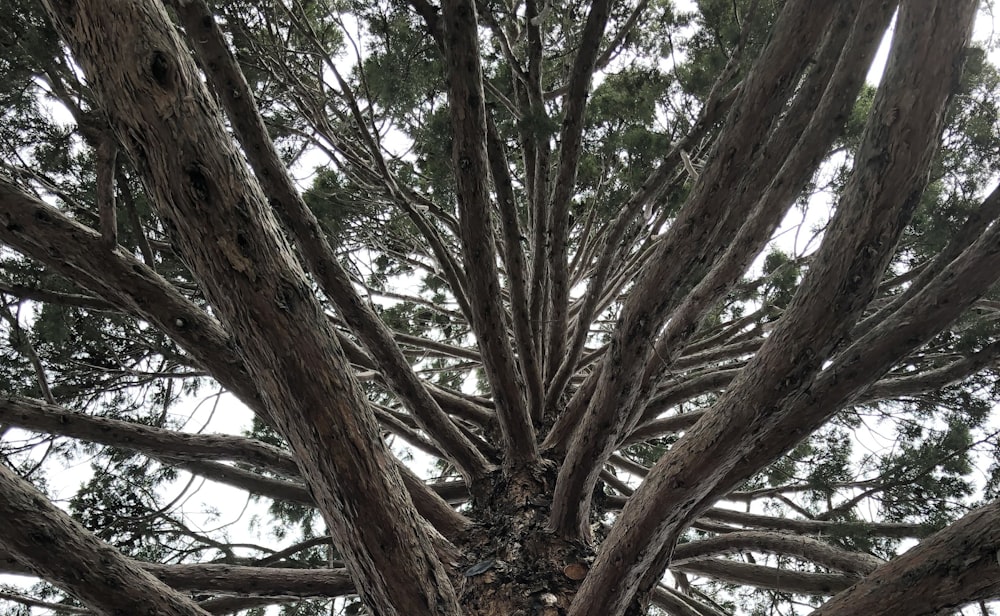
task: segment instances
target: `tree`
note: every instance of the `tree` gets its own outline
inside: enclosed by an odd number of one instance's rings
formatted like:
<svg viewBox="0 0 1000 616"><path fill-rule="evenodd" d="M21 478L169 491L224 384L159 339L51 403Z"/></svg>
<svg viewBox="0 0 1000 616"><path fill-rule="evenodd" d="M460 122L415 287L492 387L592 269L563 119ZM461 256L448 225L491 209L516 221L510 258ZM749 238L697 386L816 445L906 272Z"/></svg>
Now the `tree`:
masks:
<svg viewBox="0 0 1000 616"><path fill-rule="evenodd" d="M977 456L1000 452L995 425L1000 192L988 190L996 174L1000 72L969 42L978 3L962 0L809 2L703 0L688 14L668 2L429 2L129 0L23 0L0 7L5 24L0 229L4 331L0 425L39 434L34 440L5 440L0 475L0 562L6 572L29 572L53 584L19 605L58 605L68 613L153 614L258 613L272 603L292 614L331 613L330 597L360 596L345 609L380 614L713 615L733 613L936 614L1000 596L1000 469L976 470ZM280 550L233 544L196 528L158 495L157 487L190 475L226 483L271 500L282 535L302 538ZM186 432L167 411L207 387L222 388L255 413L246 435ZM69 458L93 456L94 474L64 510L48 499L40 445ZM830 212L806 250L770 242L793 207ZM389 448L399 441L436 459L443 480L425 482ZM852 434L875 422L898 440L893 447L864 456ZM895 15L889 60L877 89L864 78ZM289 173L303 158L322 161L307 191ZM53 105L73 116L68 126L53 119ZM903 538L924 540L899 557Z"/></svg>

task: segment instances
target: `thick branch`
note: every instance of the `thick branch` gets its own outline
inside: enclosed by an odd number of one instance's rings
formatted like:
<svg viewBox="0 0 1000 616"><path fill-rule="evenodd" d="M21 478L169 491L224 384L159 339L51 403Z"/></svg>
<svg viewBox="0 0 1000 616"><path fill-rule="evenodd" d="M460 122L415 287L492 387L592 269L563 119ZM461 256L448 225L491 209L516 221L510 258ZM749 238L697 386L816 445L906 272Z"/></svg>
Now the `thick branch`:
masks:
<svg viewBox="0 0 1000 616"><path fill-rule="evenodd" d="M670 314L670 320L645 364L639 399L645 399L645 392L652 391L680 349L693 335L705 314L735 286L752 261L764 248L784 218L792 204L838 137L842 134L869 67L894 12L891 3L858 3L834 20L816 57L816 65L804 81L785 118L763 148L760 159L747 173L757 181L746 182L740 191L746 198L763 191L747 218L710 271Z"/></svg>
<svg viewBox="0 0 1000 616"><path fill-rule="evenodd" d="M571 616L621 614L634 594L653 585L668 560L671 547L682 529L708 504L708 497L742 458L774 438L770 433L779 420L776 407L808 386L837 343L846 335L873 295L899 236L920 197L943 120L948 98L958 77L975 10L975 2L906 4L901 10L889 65L874 105L857 158L859 162L812 267L785 315L737 380L715 406L659 462L627 504L575 600ZM626 591L610 593L611 587Z"/></svg>
<svg viewBox="0 0 1000 616"><path fill-rule="evenodd" d="M165 616L207 616L206 612L186 597L162 583L107 544L101 541L66 513L56 507L32 486L18 476L7 466L0 464L0 542L19 562L26 563L32 572L62 588L101 614L161 614Z"/></svg>
<svg viewBox="0 0 1000 616"><path fill-rule="evenodd" d="M370 609L387 615L420 613L459 614L457 599L434 549L427 526L419 519L358 383L352 376L334 331L283 236L265 197L230 138L194 62L161 4L123 0L111 3L83 0L75 3L45 2L46 8L99 99L115 133L137 168L164 225L179 247L221 320L228 325L281 433L285 436L353 578L365 581L359 592Z"/></svg>
<svg viewBox="0 0 1000 616"><path fill-rule="evenodd" d="M1000 597L1000 503L995 502L972 512L885 565L848 590L838 595L814 612L811 616L853 616L857 614L906 614L910 616L932 616L946 609L954 609L970 602Z"/></svg>
<svg viewBox="0 0 1000 616"><path fill-rule="evenodd" d="M522 464L535 460L537 455L534 431L527 411L508 336L508 318L503 309L496 261L495 236L489 204L487 137L487 127L478 41L476 10L472 0L445 0L443 7L443 22L453 140L452 158L459 204L462 252L473 303L473 325L492 390L507 452L504 460L509 464Z"/></svg>

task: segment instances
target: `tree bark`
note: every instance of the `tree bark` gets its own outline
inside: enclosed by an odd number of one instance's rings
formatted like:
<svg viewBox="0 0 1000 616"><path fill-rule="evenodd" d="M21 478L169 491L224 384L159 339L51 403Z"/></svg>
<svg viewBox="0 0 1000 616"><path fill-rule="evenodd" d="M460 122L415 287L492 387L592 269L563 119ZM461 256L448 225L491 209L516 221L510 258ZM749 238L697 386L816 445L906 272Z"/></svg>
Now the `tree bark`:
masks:
<svg viewBox="0 0 1000 616"><path fill-rule="evenodd" d="M976 601L1000 597L1000 501L973 511L904 554L882 566L862 581L832 599L810 616L853 616L859 614L905 614L915 616L929 616Z"/></svg>
<svg viewBox="0 0 1000 616"><path fill-rule="evenodd" d="M0 543L34 573L62 588L100 614L115 616L151 614L166 616L208 616L193 601L161 582L110 546L101 541L67 514L56 507L31 485L19 477L5 464L0 465Z"/></svg>
<svg viewBox="0 0 1000 616"><path fill-rule="evenodd" d="M201 284L216 313L232 333L274 421L291 446L302 473L368 607L381 614L459 614L457 599L442 565L436 556L428 525L417 516L390 453L381 438L376 420L349 368L336 335L283 236L264 195L221 123L221 114L202 83L200 74L160 2L125 0L111 2L51 0L45 4L57 30L70 47L99 100L120 143L138 169L163 224Z"/></svg>

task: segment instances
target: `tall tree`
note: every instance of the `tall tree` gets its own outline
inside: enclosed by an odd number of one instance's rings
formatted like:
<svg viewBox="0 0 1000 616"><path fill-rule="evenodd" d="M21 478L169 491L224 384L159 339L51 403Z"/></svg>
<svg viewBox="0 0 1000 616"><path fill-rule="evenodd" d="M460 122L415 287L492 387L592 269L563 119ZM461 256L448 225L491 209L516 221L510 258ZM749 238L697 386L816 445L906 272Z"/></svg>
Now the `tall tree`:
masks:
<svg viewBox="0 0 1000 616"><path fill-rule="evenodd" d="M262 614L270 604L289 614L466 615L535 614L580 616L766 614L938 614L1000 596L1000 474L995 406L1000 352L1000 189L996 189L1000 72L970 40L978 4L970 0L874 1L702 0L686 11L665 0L569 2L285 0L15 0L4 4L0 136L0 288L4 331L0 409L0 571L35 575L46 582L26 593L2 590L13 615L37 605L73 614ZM191 476L227 484L268 500L280 547L249 545L200 528L162 490ZM255 418L244 434L205 434L185 428L171 412L207 388L232 394ZM92 459L92 477L60 508L47 497L52 456ZM397 457L417 450L434 460L441 477L425 481ZM865 83L876 52L891 26L889 57L877 88ZM775 238L797 209L813 225L797 243ZM290 174L313 171L306 190Z"/></svg>

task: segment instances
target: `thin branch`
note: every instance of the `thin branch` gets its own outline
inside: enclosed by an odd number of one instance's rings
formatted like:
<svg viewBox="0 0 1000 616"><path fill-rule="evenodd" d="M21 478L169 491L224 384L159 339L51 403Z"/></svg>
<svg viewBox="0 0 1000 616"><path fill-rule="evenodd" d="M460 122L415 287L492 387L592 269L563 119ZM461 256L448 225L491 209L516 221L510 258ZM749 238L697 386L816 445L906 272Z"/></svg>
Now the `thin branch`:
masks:
<svg viewBox="0 0 1000 616"><path fill-rule="evenodd" d="M708 577L723 582L745 585L807 595L830 596L847 589L857 582L857 577L842 574L822 573L812 573L719 559L693 560L676 567L671 567L687 573Z"/></svg>
<svg viewBox="0 0 1000 616"><path fill-rule="evenodd" d="M25 595L5 592L0 591L0 600L15 602L30 608L35 607L51 610L55 613L84 614L90 615L94 613L89 609L75 607L63 604L42 601Z"/></svg>
<svg viewBox="0 0 1000 616"><path fill-rule="evenodd" d="M579 161L582 153L584 121L589 89L601 40L610 15L611 0L596 0L590 4L590 11L586 20L571 71L567 96L563 106L563 120L559 137L559 153L553 194L548 208L547 267L549 275L549 324L547 332L545 355L549 360L546 366L545 381L547 388L551 386L565 352L568 323L569 295L569 264L567 256L569 230L569 207L575 190ZM547 408L554 408L554 403L563 392L547 389L545 403Z"/></svg>
<svg viewBox="0 0 1000 616"><path fill-rule="evenodd" d="M9 283L5 281L0 281L0 292L11 295L19 300L30 300L64 306L70 306L101 311L118 311L117 307L99 298L88 295L47 290L33 286L28 286Z"/></svg>
<svg viewBox="0 0 1000 616"><path fill-rule="evenodd" d="M166 456L197 460L230 460L261 468L290 477L299 477L299 472L294 460L288 452L262 442L236 436L183 433L126 421L88 415L72 411L57 405L28 399L0 398L0 421L28 430L71 437L115 447L126 447L155 457Z"/></svg>
<svg viewBox="0 0 1000 616"><path fill-rule="evenodd" d="M31 400L0 398L0 422L34 431L70 437L114 447L123 447L142 452L151 457L179 466L197 474L269 497L314 505L314 499L299 481L301 476L295 461L289 453L262 442L229 435L210 435L183 433L114 419L92 416ZM447 537L452 537L468 524L468 520L453 510L401 464L397 464L417 510ZM218 463L217 460L228 460L260 468L296 480L283 481Z"/></svg>
<svg viewBox="0 0 1000 616"><path fill-rule="evenodd" d="M535 421L540 420L543 412L543 391L541 370L538 359L539 351L532 337L525 276L527 271L524 253L521 245L522 233L518 219L516 202L509 167L500 137L492 118L487 117L487 145L491 174L496 193L502 228L505 262L510 291L510 301L514 335L522 372L526 382L529 413Z"/></svg>
<svg viewBox="0 0 1000 616"><path fill-rule="evenodd" d="M97 202L100 219L100 228L102 237L108 249L112 249L118 244L118 228L115 198L115 174L117 166L117 158L118 148L117 143L110 131L103 135L97 147L96 166L96 190L95 197Z"/></svg>
<svg viewBox="0 0 1000 616"><path fill-rule="evenodd" d="M8 305L4 304L0 308L0 316L10 325L12 332L11 338L18 351L22 353L32 366L35 374L36 383L44 399L51 404L55 403L44 367L34 345L20 325L18 317L13 314Z"/></svg>
<svg viewBox="0 0 1000 616"><path fill-rule="evenodd" d="M608 281L613 265L620 254L620 242L625 231L634 220L637 213L661 196L667 185L667 181L680 162L679 152L690 139L699 138L729 106L733 99L724 102L714 101L710 98L700 119L692 133L678 144L673 147L654 172L649 175L637 192L633 194L603 234L603 246L584 296L581 300L575 328L569 350L550 387L552 391L565 387L565 383L579 368L580 359L586 342L589 326L595 315L617 295L619 287L631 280L631 276L621 276L617 283L609 285ZM573 430L578 426L594 388L580 388L559 415L542 446L559 450L566 446ZM595 371L590 378L595 379L594 387L599 373Z"/></svg>

